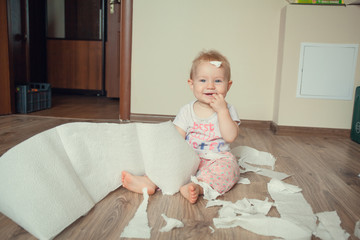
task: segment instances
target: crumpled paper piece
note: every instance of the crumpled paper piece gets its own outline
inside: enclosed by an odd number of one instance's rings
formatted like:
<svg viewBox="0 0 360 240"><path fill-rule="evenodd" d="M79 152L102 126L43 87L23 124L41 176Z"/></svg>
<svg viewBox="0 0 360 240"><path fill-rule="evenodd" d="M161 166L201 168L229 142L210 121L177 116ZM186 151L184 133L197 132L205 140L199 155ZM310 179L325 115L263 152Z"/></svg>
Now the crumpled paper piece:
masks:
<svg viewBox="0 0 360 240"><path fill-rule="evenodd" d="M360 220L356 222L354 229L354 235L358 238L360 239Z"/></svg>
<svg viewBox="0 0 360 240"><path fill-rule="evenodd" d="M245 146L239 146L232 149L231 152L234 156L238 158L238 163L241 168L240 171L241 173L250 172L254 172L260 175L266 176L271 178L275 178L281 180L288 178L290 175L284 173L273 171L275 165L276 159L272 154L265 152L259 151L253 148ZM272 170L264 168L257 167L247 164L248 163L258 165L271 166Z"/></svg>
<svg viewBox="0 0 360 240"><path fill-rule="evenodd" d="M251 214L260 214L267 215L273 205L273 203L268 201L268 197L264 201L256 199L250 199L244 198L241 200L239 200L234 203L233 203L229 201L217 200L209 201L206 206L206 208L216 206L223 206L219 211L219 216L222 217L227 217L236 216L236 214L240 214L244 215Z"/></svg>
<svg viewBox="0 0 360 240"><path fill-rule="evenodd" d="M265 216L262 214L258 214L254 215L246 215L234 217L218 218L214 218L213 221L216 228L230 228L239 226L245 229L260 235L269 236L280 237L286 239L310 239L311 235L309 232L288 220L281 218L271 217Z"/></svg>
<svg viewBox="0 0 360 240"><path fill-rule="evenodd" d="M191 181L196 184L200 185L203 189L204 195L204 199L208 200L208 201L216 199L217 197L221 195L221 194L212 188L207 184L203 182L198 181L198 180L195 176L191 176Z"/></svg>
<svg viewBox="0 0 360 240"><path fill-rule="evenodd" d="M301 227L311 235L311 236L316 227L316 218L309 203L304 198L300 188L294 185L288 184L276 179L272 179L268 184L268 190L271 197L275 202L275 205L282 218L291 222Z"/></svg>
<svg viewBox="0 0 360 240"><path fill-rule="evenodd" d="M349 238L350 234L343 230L340 225L341 221L336 211L332 211L330 212L326 212L318 213L315 215L319 218L319 223L315 232L314 235L322 239L323 240L345 240Z"/></svg>
<svg viewBox="0 0 360 240"><path fill-rule="evenodd" d="M212 64L216 66L218 68L221 66L222 62L220 61L210 61L210 64Z"/></svg>
<svg viewBox="0 0 360 240"><path fill-rule="evenodd" d="M197 155L201 158L207 159L210 160L216 160L224 157L224 155L223 154L211 151L207 151L209 152L201 152Z"/></svg>
<svg viewBox="0 0 360 240"><path fill-rule="evenodd" d="M285 183L279 180L273 179L275 180L271 180L269 184L272 191L274 191L286 193L297 193L302 191L302 189L297 186L290 184Z"/></svg>
<svg viewBox="0 0 360 240"><path fill-rule="evenodd" d="M120 237L127 238L136 238L149 239L151 235L151 229L148 224L147 209L148 202L149 196L147 192L147 188L144 188L143 191L144 200L143 201L138 208L134 216L130 221L123 231Z"/></svg>
<svg viewBox="0 0 360 240"><path fill-rule="evenodd" d="M249 179L244 177L240 177L238 182L236 183L243 184L250 184L251 183Z"/></svg>
<svg viewBox="0 0 360 240"><path fill-rule="evenodd" d="M166 226L163 227L158 231L163 232L168 232L172 230L174 228L180 228L184 227L184 224L179 220L172 218L167 217L165 214L161 214L161 215L164 219L166 222Z"/></svg>
<svg viewBox="0 0 360 240"><path fill-rule="evenodd" d="M289 175L285 173L275 171L268 169L256 167L254 167L239 160L238 164L240 164L238 165L246 170L244 170L240 169L240 173L250 172L254 172L257 174L271 178L282 180L287 178L291 175Z"/></svg>
<svg viewBox="0 0 360 240"><path fill-rule="evenodd" d="M273 155L267 152L259 151L253 148L246 146L240 146L233 148L231 151L233 155L239 158L239 161L244 162L250 163L258 165L264 165L269 166L274 170L276 159Z"/></svg>

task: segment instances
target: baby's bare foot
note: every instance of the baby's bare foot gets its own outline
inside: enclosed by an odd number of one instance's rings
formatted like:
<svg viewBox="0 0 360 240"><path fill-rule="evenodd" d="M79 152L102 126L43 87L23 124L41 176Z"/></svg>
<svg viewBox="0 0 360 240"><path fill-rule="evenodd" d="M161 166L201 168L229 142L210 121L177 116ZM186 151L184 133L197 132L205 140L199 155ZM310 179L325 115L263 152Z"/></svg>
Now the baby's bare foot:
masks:
<svg viewBox="0 0 360 240"><path fill-rule="evenodd" d="M196 184L191 182L185 185L180 188L180 192L190 203L194 203L196 202L198 198L201 193L201 189L199 185Z"/></svg>
<svg viewBox="0 0 360 240"><path fill-rule="evenodd" d="M140 194L144 193L142 191L143 188L147 188L147 191L149 195L151 195L155 193L156 185L146 176L136 176L126 171L123 171L122 174L122 185L127 189L133 192L140 193Z"/></svg>

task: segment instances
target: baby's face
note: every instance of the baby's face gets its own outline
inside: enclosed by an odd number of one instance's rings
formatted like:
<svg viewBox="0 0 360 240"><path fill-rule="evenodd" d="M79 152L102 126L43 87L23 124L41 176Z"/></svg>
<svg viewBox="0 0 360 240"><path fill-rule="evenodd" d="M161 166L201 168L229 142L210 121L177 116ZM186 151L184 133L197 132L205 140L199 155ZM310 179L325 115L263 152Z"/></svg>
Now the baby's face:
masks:
<svg viewBox="0 0 360 240"><path fill-rule="evenodd" d="M192 79L189 79L188 84L189 82L190 87L193 91L195 97L200 101L204 103L210 104L212 98L214 94L221 94L225 97L232 83L232 82L225 78L224 69L208 62L201 62L197 67Z"/></svg>

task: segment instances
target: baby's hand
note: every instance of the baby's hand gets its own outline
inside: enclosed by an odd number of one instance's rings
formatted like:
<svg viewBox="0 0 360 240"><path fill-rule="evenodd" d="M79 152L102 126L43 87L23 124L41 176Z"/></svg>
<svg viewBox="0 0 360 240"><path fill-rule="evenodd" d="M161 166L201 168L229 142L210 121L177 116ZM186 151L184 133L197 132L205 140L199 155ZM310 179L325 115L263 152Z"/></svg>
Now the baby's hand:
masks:
<svg viewBox="0 0 360 240"><path fill-rule="evenodd" d="M210 101L210 106L212 107L214 111L218 113L223 110L227 110L227 104L223 95L221 94L213 94L213 98L211 102Z"/></svg>

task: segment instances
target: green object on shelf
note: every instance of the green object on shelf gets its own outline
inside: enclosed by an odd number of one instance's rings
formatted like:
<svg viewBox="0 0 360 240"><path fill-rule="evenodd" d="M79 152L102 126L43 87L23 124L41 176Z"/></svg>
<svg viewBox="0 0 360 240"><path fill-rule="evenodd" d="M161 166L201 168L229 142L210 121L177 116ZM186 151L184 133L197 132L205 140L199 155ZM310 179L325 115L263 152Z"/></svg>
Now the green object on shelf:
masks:
<svg viewBox="0 0 360 240"><path fill-rule="evenodd" d="M356 90L354 104L353 117L352 122L351 135L351 139L356 142L359 143L360 143L360 86L356 88Z"/></svg>
<svg viewBox="0 0 360 240"><path fill-rule="evenodd" d="M341 4L344 2L341 0L316 0L316 3L319 4Z"/></svg>

